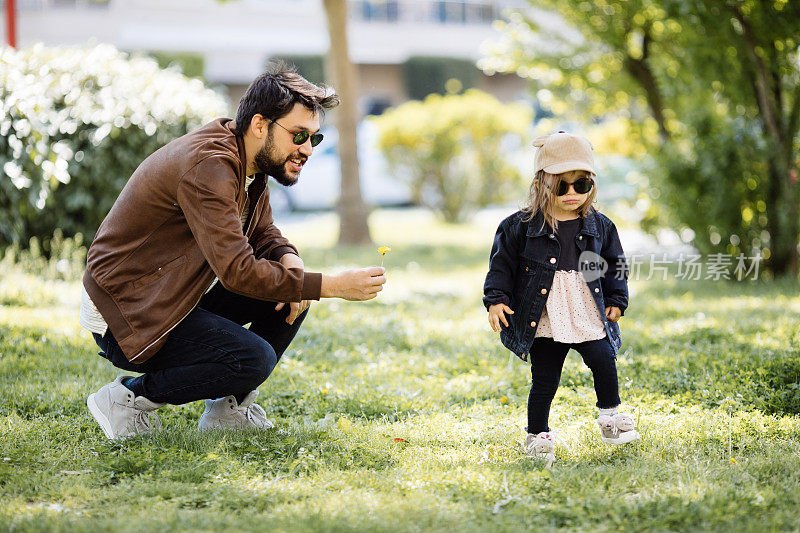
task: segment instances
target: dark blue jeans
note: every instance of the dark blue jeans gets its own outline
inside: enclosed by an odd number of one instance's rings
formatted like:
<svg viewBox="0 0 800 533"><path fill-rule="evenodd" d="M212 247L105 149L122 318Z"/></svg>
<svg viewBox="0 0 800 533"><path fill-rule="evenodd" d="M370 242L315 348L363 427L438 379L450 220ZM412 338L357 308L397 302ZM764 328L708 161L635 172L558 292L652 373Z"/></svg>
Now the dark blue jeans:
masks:
<svg viewBox="0 0 800 533"><path fill-rule="evenodd" d="M573 348L580 354L593 375L598 408L606 408L617 407L620 403L617 372L613 348L607 338L574 344L560 343L545 337L536 337L531 350L531 366L532 380L528 403L528 433L534 434L550 430L548 423L550 407L558 387L563 366L568 351Z"/></svg>
<svg viewBox="0 0 800 533"><path fill-rule="evenodd" d="M284 321L290 311L288 303L279 311L275 310L276 303L249 298L229 292L217 283L194 310L169 333L167 341L159 351L142 364L133 364L126 359L110 331L103 336L93 335L104 356L120 369L144 373L127 384L135 395L145 397L154 402L181 404L197 400L235 395L239 401L266 380L295 336L307 313L303 313L290 325ZM251 322L249 329L241 326Z"/></svg>

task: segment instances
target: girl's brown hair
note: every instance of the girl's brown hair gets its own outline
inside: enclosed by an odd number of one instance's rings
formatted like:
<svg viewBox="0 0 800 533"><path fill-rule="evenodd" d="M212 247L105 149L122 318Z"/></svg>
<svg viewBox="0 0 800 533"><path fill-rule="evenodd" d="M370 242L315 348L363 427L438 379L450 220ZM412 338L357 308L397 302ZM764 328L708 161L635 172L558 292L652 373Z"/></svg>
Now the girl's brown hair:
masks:
<svg viewBox="0 0 800 533"><path fill-rule="evenodd" d="M522 208L522 212L527 214L523 219L527 223L540 211L543 215L543 227L546 222L556 232L558 223L554 216L557 199L555 192L565 177L571 182L582 177L588 177L594 181L594 177L590 172L582 170L575 170L553 175L540 169L536 174L529 190L529 194L526 205ZM580 217L584 217L594 209L592 205L596 199L597 189L596 185L591 189L585 202L577 209L577 213Z"/></svg>

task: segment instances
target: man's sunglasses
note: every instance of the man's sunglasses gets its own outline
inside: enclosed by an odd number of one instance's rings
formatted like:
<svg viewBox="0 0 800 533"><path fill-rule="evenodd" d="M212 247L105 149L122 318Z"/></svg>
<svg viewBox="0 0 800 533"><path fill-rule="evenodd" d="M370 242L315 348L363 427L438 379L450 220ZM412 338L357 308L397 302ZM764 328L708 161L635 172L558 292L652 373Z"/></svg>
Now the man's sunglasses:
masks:
<svg viewBox="0 0 800 533"><path fill-rule="evenodd" d="M292 140L295 145L302 145L310 138L312 147L315 147L321 143L323 139L323 134L319 133L315 133L313 134L307 131L301 131L296 133L292 132L283 126L275 120L271 120L271 122L276 124L286 131L294 135Z"/></svg>
<svg viewBox="0 0 800 533"><path fill-rule="evenodd" d="M574 188L575 193L580 194L588 193L593 188L593 180L587 177L582 177L571 183L565 181L561 181L556 192L557 196L563 196L568 193L570 185Z"/></svg>

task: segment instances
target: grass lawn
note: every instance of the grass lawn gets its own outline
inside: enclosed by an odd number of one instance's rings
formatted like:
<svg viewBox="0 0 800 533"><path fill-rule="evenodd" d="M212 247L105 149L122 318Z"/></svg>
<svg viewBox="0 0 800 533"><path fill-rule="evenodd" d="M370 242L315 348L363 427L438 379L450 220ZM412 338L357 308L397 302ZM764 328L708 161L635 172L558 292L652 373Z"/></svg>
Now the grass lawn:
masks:
<svg viewBox="0 0 800 533"><path fill-rule="evenodd" d="M297 340L264 385L259 400L278 427L266 432L196 433L203 402L161 409L164 432L121 442L107 441L86 410L85 397L118 375L77 323L79 283L47 281L10 269L0 272L0 531L82 530L432 531L590 530L595 531L798 531L800 521L800 286L786 282L634 281L630 309L622 320L623 348L618 361L622 397L636 417L643 440L616 449L601 443L594 421L596 400L590 374L574 351L569 354L550 419L564 440L552 470L520 453L519 441L523 438L530 368L507 353L489 327L480 300L490 244L497 221L484 218L469 226L431 225L429 215L420 212L380 211L372 215L373 238L394 248L385 258L390 282L377 300L365 303L328 300L315 304ZM375 249L334 250L333 216L286 224L285 233L300 247L309 270L332 270L380 261Z"/></svg>

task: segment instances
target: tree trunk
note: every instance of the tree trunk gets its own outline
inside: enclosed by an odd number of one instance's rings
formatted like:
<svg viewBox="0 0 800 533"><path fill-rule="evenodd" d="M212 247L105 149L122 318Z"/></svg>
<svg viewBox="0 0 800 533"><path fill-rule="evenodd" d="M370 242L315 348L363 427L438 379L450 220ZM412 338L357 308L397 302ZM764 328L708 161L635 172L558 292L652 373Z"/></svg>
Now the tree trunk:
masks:
<svg viewBox="0 0 800 533"><path fill-rule="evenodd" d="M780 86L780 78L757 52L758 44L749 21L738 7L733 6L732 12L741 25L744 48L752 66L755 95L770 153L769 170L768 212L771 256L768 263L775 275L790 275L796 278L798 274L798 241L800 237L798 202L797 170L794 166L794 131L783 129L797 120L793 109L787 118L783 116L782 94Z"/></svg>
<svg viewBox="0 0 800 533"><path fill-rule="evenodd" d="M629 74L636 80L644 91L652 116L658 125L659 133L662 142L667 142L670 138L670 133L666 126L666 120L664 114L664 106L662 96L655 77L649 65L649 49L650 37L647 32L643 37L642 55L639 59L626 55L624 61L624 65Z"/></svg>
<svg viewBox="0 0 800 533"><path fill-rule="evenodd" d="M792 173L786 170L786 161L779 161L780 156L776 156L770 163L769 177L770 181L770 192L767 209L770 237L770 246L771 256L767 263L772 271L776 276L787 275L796 279L798 275L798 240L800 240L800 229L798 207L798 189L796 181L792 177Z"/></svg>
<svg viewBox="0 0 800 533"><path fill-rule="evenodd" d="M367 210L362 198L360 186L356 134L357 125L356 92L356 71L349 58L347 35L347 0L323 0L327 18L330 47L327 59L328 74L341 99L341 104L334 112L336 125L338 132L338 152L340 160L341 190L338 205L338 211L340 218L339 244L366 244L371 242L367 220Z"/></svg>

